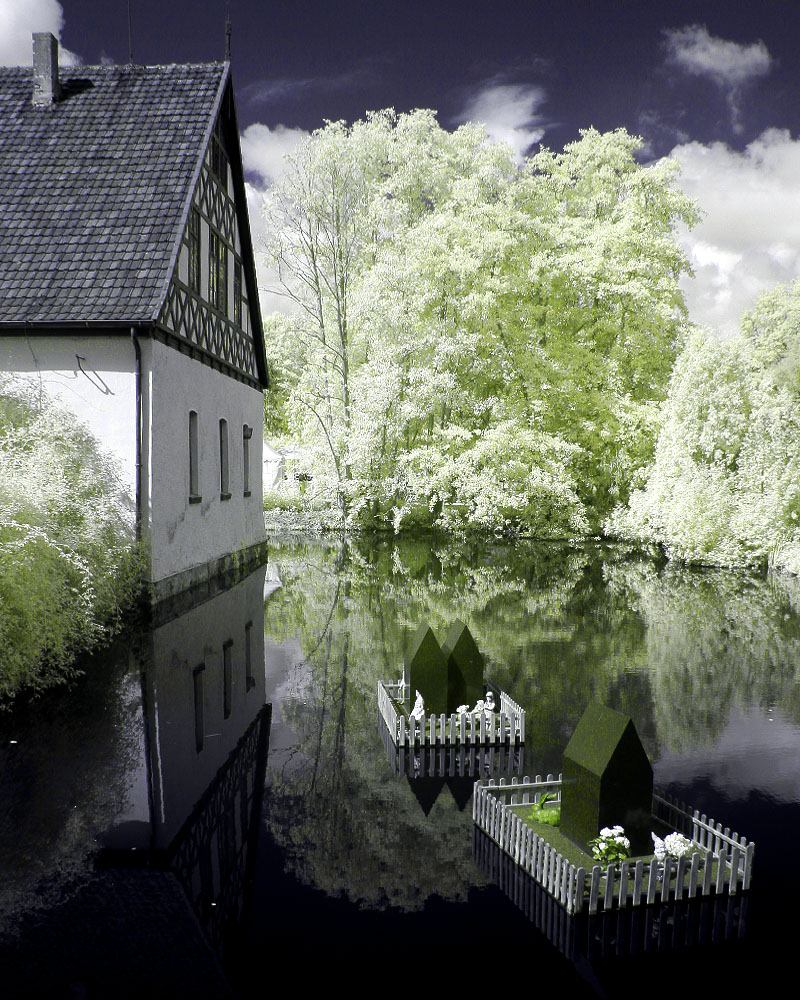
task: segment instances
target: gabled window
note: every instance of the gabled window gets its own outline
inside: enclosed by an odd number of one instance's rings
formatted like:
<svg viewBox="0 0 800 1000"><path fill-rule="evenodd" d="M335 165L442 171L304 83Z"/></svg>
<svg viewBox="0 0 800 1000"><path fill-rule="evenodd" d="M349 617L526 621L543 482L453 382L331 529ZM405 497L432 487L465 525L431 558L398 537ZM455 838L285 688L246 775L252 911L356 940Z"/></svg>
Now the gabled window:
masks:
<svg viewBox="0 0 800 1000"><path fill-rule="evenodd" d="M227 312L227 249L221 236L212 230L210 233L209 250L209 299L212 305L223 312Z"/></svg>
<svg viewBox="0 0 800 1000"><path fill-rule="evenodd" d="M219 443L220 465L220 500L230 500L229 479L228 429L228 427L226 419L220 419L219 424Z"/></svg>
<svg viewBox="0 0 800 1000"><path fill-rule="evenodd" d="M189 257L188 282L191 289L196 293L200 293L201 255L200 228L200 214L194 207L190 209L188 234L189 240Z"/></svg>
<svg viewBox="0 0 800 1000"><path fill-rule="evenodd" d="M234 260L233 285L233 293L234 297L233 304L233 318L235 323L240 326L242 325L242 265L240 260L236 258Z"/></svg>

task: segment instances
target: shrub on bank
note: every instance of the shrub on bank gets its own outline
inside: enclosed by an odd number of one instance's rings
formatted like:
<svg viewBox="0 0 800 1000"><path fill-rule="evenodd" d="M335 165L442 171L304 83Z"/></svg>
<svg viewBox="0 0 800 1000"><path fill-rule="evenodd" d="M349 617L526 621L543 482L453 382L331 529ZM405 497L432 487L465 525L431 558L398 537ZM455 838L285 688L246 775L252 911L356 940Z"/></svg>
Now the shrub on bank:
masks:
<svg viewBox="0 0 800 1000"><path fill-rule="evenodd" d="M134 515L112 463L101 453L96 439L71 416L52 402L33 399L7 385L0 385L0 703L23 690L38 691L66 680L75 674L74 660L118 629L127 610L135 604L141 588L142 555L134 541Z"/></svg>

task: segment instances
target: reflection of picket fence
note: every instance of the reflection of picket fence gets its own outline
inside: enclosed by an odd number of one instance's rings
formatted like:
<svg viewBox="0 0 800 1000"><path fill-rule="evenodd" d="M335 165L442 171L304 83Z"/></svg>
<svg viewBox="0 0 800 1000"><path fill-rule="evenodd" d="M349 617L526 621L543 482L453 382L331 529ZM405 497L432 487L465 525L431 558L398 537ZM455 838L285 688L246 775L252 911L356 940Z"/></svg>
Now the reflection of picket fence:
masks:
<svg viewBox="0 0 800 1000"><path fill-rule="evenodd" d="M525 742L525 711L516 702L503 692L499 692L500 699L499 712L477 716L471 714L431 715L417 720L397 707L406 701L407 690L404 684L378 681L378 705L380 713L395 744L399 746L477 745Z"/></svg>
<svg viewBox="0 0 800 1000"><path fill-rule="evenodd" d="M590 914L599 910L707 896L726 892L731 895L749 888L755 845L674 799L662 793L654 794L653 816L658 822L683 829L697 847L691 856L661 864L657 861L632 860L603 867L597 864L589 870L568 860L530 827L512 810L511 806L537 801L544 792L552 792L560 800L561 781L548 774L547 779L512 778L508 785L503 778L498 785L493 780L476 782L473 800L473 818L476 824L572 914L587 909Z"/></svg>
<svg viewBox="0 0 800 1000"><path fill-rule="evenodd" d="M524 744L476 745L463 744L415 747L397 746L383 721L379 716L378 722L379 730L386 753L395 775L421 776L470 777L474 780L480 778L520 775L524 767Z"/></svg>

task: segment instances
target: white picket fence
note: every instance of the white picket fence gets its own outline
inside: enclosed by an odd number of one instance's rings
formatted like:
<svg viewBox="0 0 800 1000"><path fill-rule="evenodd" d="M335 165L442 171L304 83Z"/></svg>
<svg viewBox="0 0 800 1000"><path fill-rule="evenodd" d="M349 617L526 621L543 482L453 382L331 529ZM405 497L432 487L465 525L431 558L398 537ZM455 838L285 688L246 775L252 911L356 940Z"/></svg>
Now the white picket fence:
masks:
<svg viewBox="0 0 800 1000"><path fill-rule="evenodd" d="M616 907L635 906L726 893L731 895L750 886L755 845L704 816L662 793L655 793L653 801L653 817L669 825L692 826L692 841L698 849L690 856L661 864L657 861L633 860L607 866L594 865L590 870L572 863L540 836L513 811L510 806L538 801L543 793L552 792L560 800L561 779L548 775L544 780L539 776L495 783L493 779L476 781L473 797L473 821L571 914L587 909L590 914Z"/></svg>
<svg viewBox="0 0 800 1000"><path fill-rule="evenodd" d="M404 703L407 692L404 684L378 681L378 705L380 713L395 743L399 746L413 747L418 746L497 744L508 742L525 742L525 710L501 690L499 711L488 718L484 712L478 716L464 713L460 714L423 716L418 720L407 714L398 710L396 702Z"/></svg>
<svg viewBox="0 0 800 1000"><path fill-rule="evenodd" d="M485 833L476 826L473 830L473 860L555 947L572 962L614 959L621 956L714 944L743 937L746 930L748 894L713 896L691 903L670 901L649 906L616 908L610 911L601 910L578 921Z"/></svg>

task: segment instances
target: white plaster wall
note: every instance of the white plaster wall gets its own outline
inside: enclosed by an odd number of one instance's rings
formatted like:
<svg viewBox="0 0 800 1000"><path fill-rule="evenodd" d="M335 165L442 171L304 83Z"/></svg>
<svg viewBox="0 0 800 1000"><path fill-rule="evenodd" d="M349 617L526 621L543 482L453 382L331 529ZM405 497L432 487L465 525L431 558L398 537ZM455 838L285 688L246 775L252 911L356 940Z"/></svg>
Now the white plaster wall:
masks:
<svg viewBox="0 0 800 1000"><path fill-rule="evenodd" d="M143 388L145 395L146 480L149 485L149 520L152 548L152 580L157 581L264 540L261 460L263 445L263 394L157 341L143 341ZM191 409L198 413L199 445L199 487L202 502L189 504L188 420ZM228 421L229 445L229 500L220 498L219 421L222 417ZM250 443L250 497L243 496L243 464L242 429L245 422L254 429Z"/></svg>
<svg viewBox="0 0 800 1000"><path fill-rule="evenodd" d="M63 404L80 421L85 423L104 449L115 459L125 488L133 505L135 496L136 470L136 419L135 352L131 340L124 336L73 336L58 334L34 337L0 336L0 371L11 373L14 384L48 396Z"/></svg>

